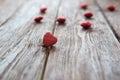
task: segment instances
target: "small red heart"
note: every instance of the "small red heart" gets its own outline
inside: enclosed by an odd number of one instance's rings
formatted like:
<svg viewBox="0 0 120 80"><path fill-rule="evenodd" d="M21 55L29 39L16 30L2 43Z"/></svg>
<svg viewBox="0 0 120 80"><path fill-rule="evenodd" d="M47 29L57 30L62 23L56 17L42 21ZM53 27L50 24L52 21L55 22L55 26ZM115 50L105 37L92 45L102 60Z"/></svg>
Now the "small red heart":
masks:
<svg viewBox="0 0 120 80"><path fill-rule="evenodd" d="M107 8L109 11L114 11L116 8L116 6L114 5L108 5Z"/></svg>
<svg viewBox="0 0 120 80"><path fill-rule="evenodd" d="M43 13L45 13L47 9L47 7L42 7L41 9L40 7L40 12Z"/></svg>
<svg viewBox="0 0 120 80"><path fill-rule="evenodd" d="M36 22L40 22L43 18L43 16L38 16L34 18L35 23Z"/></svg>
<svg viewBox="0 0 120 80"><path fill-rule="evenodd" d="M60 17L55 20L59 23L65 23L66 19L65 17Z"/></svg>
<svg viewBox="0 0 120 80"><path fill-rule="evenodd" d="M92 22L86 21L82 22L79 24L85 29L86 29L90 28L92 24L90 23Z"/></svg>
<svg viewBox="0 0 120 80"><path fill-rule="evenodd" d="M45 47L48 47L53 45L57 42L57 38L54 36L49 32L48 32L44 35L43 39L43 43Z"/></svg>
<svg viewBox="0 0 120 80"><path fill-rule="evenodd" d="M91 18L93 15L93 13L89 11L88 11L83 14L86 18Z"/></svg>
<svg viewBox="0 0 120 80"><path fill-rule="evenodd" d="M79 6L83 9L87 9L88 5L85 3L84 3Z"/></svg>

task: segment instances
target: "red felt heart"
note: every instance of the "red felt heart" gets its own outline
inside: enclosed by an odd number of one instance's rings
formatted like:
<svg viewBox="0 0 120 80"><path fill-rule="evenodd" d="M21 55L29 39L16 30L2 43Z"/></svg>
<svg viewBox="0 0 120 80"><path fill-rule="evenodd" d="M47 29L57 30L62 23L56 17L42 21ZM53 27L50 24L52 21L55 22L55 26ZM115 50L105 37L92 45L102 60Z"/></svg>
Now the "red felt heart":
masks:
<svg viewBox="0 0 120 80"><path fill-rule="evenodd" d="M82 21L80 25L85 29L86 29L90 28L92 24L90 23L92 22L86 21L83 22Z"/></svg>
<svg viewBox="0 0 120 80"><path fill-rule="evenodd" d="M59 23L65 23L66 19L65 17L59 17L55 20Z"/></svg>
<svg viewBox="0 0 120 80"><path fill-rule="evenodd" d="M34 18L35 23L36 22L40 22L43 18L43 16L38 16Z"/></svg>
<svg viewBox="0 0 120 80"><path fill-rule="evenodd" d="M84 3L79 6L83 9L87 9L88 5L85 3Z"/></svg>
<svg viewBox="0 0 120 80"><path fill-rule="evenodd" d="M57 42L57 38L54 36L49 32L48 32L44 35L43 39L43 43L45 47L48 47L53 45Z"/></svg>
<svg viewBox="0 0 120 80"><path fill-rule="evenodd" d="M116 8L116 6L114 5L108 5L107 8L109 11L114 11Z"/></svg>
<svg viewBox="0 0 120 80"><path fill-rule="evenodd" d="M86 18L91 18L93 15L93 13L89 11L88 11L83 14Z"/></svg>
<svg viewBox="0 0 120 80"><path fill-rule="evenodd" d="M47 9L47 7L41 7L40 10L41 13L45 13Z"/></svg>

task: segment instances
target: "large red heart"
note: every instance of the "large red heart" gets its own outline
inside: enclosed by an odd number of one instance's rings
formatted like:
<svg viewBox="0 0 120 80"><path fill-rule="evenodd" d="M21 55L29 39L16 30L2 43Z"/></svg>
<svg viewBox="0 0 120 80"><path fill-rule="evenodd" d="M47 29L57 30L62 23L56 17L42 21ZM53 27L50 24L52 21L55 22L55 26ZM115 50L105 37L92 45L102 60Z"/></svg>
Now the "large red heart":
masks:
<svg viewBox="0 0 120 80"><path fill-rule="evenodd" d="M45 47L48 47L53 45L57 42L57 38L54 36L49 32L48 32L44 35L43 39L43 43Z"/></svg>

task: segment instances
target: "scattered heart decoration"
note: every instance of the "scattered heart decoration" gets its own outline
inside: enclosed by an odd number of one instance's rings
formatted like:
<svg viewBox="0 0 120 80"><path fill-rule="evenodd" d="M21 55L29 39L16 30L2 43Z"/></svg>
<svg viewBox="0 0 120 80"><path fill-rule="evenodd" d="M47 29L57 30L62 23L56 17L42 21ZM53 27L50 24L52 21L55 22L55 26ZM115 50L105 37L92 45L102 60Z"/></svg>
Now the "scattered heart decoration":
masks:
<svg viewBox="0 0 120 80"><path fill-rule="evenodd" d="M45 34L43 38L43 43L45 47L49 47L52 46L57 43L57 38L49 32L45 33Z"/></svg>
<svg viewBox="0 0 120 80"><path fill-rule="evenodd" d="M40 10L41 13L45 13L47 9L47 7L41 7Z"/></svg>
<svg viewBox="0 0 120 80"><path fill-rule="evenodd" d="M59 17L55 20L59 23L65 23L66 19L65 17Z"/></svg>
<svg viewBox="0 0 120 80"><path fill-rule="evenodd" d="M80 5L80 8L83 9L87 9L88 7L89 6L85 3L84 3Z"/></svg>
<svg viewBox="0 0 120 80"><path fill-rule="evenodd" d="M43 19L43 16L38 16L34 18L34 21L38 23L39 22Z"/></svg>
<svg viewBox="0 0 120 80"><path fill-rule="evenodd" d="M108 5L107 8L109 11L114 11L116 8L116 6L114 5Z"/></svg>
<svg viewBox="0 0 120 80"><path fill-rule="evenodd" d="M93 13L89 11L88 11L83 14L86 18L91 18L93 15Z"/></svg>
<svg viewBox="0 0 120 80"><path fill-rule="evenodd" d="M57 43L57 37L56 37L49 32L46 32L43 38L43 43L45 47L53 46L53 45ZM82 28L87 29L91 28L91 24L92 26L91 22L87 21L83 21L85 22L81 22L80 25ZM65 23L66 19L65 17L58 17L56 20L56 22L61 23ZM89 11L88 11L83 14L86 18L91 18L93 15L93 13ZM113 11L117 8L116 7L115 5L108 5L107 8L108 10ZM35 23L36 22L40 22L43 18L43 16L38 16L34 18ZM83 9L87 9L88 7L89 6L85 3L84 3L79 6ZM41 7L40 10L41 13L45 13L47 9L47 7Z"/></svg>
<svg viewBox="0 0 120 80"><path fill-rule="evenodd" d="M87 21L84 21L80 23L81 27L85 28L83 29L87 29L91 28L91 24L92 26L91 22Z"/></svg>

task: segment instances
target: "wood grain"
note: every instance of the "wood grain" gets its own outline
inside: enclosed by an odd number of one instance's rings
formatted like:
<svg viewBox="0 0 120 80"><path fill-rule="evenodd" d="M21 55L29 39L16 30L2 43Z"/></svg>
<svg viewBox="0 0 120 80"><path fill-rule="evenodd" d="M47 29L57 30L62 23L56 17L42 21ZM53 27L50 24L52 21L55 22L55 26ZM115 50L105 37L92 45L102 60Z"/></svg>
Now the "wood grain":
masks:
<svg viewBox="0 0 120 80"><path fill-rule="evenodd" d="M25 5L26 2L28 2L28 0L6 0L2 1L2 0L0 2L0 16L1 14L0 19L0 26L6 23L7 23L7 21L11 18L12 18L13 15L14 17L14 13L17 12L22 5Z"/></svg>
<svg viewBox="0 0 120 80"><path fill-rule="evenodd" d="M97 0L95 1L99 4L98 5L103 13L104 16L108 22L108 23L116 36L120 42L120 31L119 33L120 29L120 18L119 20L120 16L120 0L104 0L104 2ZM106 6L111 5L111 4L116 5L116 10L112 12L107 10L106 7Z"/></svg>
<svg viewBox="0 0 120 80"><path fill-rule="evenodd" d="M59 15L57 16L65 16L67 19L66 25L58 25L56 26L55 35L56 36L58 37L58 42L55 46L51 51L49 56L45 73L44 80L119 80L120 78L120 45L118 41L114 35L111 29L106 20L100 11L98 7L94 1L92 0L63 0L59 11ZM87 30L83 30L79 25L81 21L85 21L86 20L83 16L82 14L86 11L79 9L79 3L85 3L83 2L88 3L89 7L88 10L92 11L94 13L94 17L90 20L87 20L92 22L92 27L94 28Z"/></svg>
<svg viewBox="0 0 120 80"><path fill-rule="evenodd" d="M34 0L29 0L24 6L20 7L20 8L17 12L13 13L16 14L9 20L4 24L0 27L0 37L1 35L0 42L0 80L38 80L42 79L42 74L45 63L46 57L45 52L42 46L42 38L45 32L48 32L46 31L52 32L52 30L54 27L54 22L57 14L57 10L59 5L60 0L53 0L52 2L48 0L40 0L42 1ZM38 15L43 15L44 17L44 19L41 24L40 22L39 24L34 23L33 18ZM47 7L50 9L48 9L46 14L44 15L39 13L39 8L43 5L49 6ZM49 3L46 3L47 2ZM50 6L52 7L49 7ZM55 13L52 13L53 12Z"/></svg>
<svg viewBox="0 0 120 80"><path fill-rule="evenodd" d="M5 1L0 0L0 80L120 80L120 43L118 42L119 38L119 20L120 14L119 16L120 11L119 7L120 1L118 0L103 0L105 1L97 0L41 0L3 0ZM48 50L42 47L42 39L45 32L50 32L56 36L57 36L58 40L57 44L53 47ZM92 19L85 19L82 14L87 10L83 10L79 8L81 3L87 3L89 6L88 11L92 11L94 15ZM80 22L85 21L92 21L92 29L85 30L80 27ZM115 12L110 12L105 9L107 4L116 4L118 8ZM33 20L33 18L38 15L43 15L44 17L42 23L36 24ZM66 24L59 24L54 21L58 17L66 17L67 19ZM47 13L43 14L39 13L39 8L44 5L48 7Z"/></svg>

